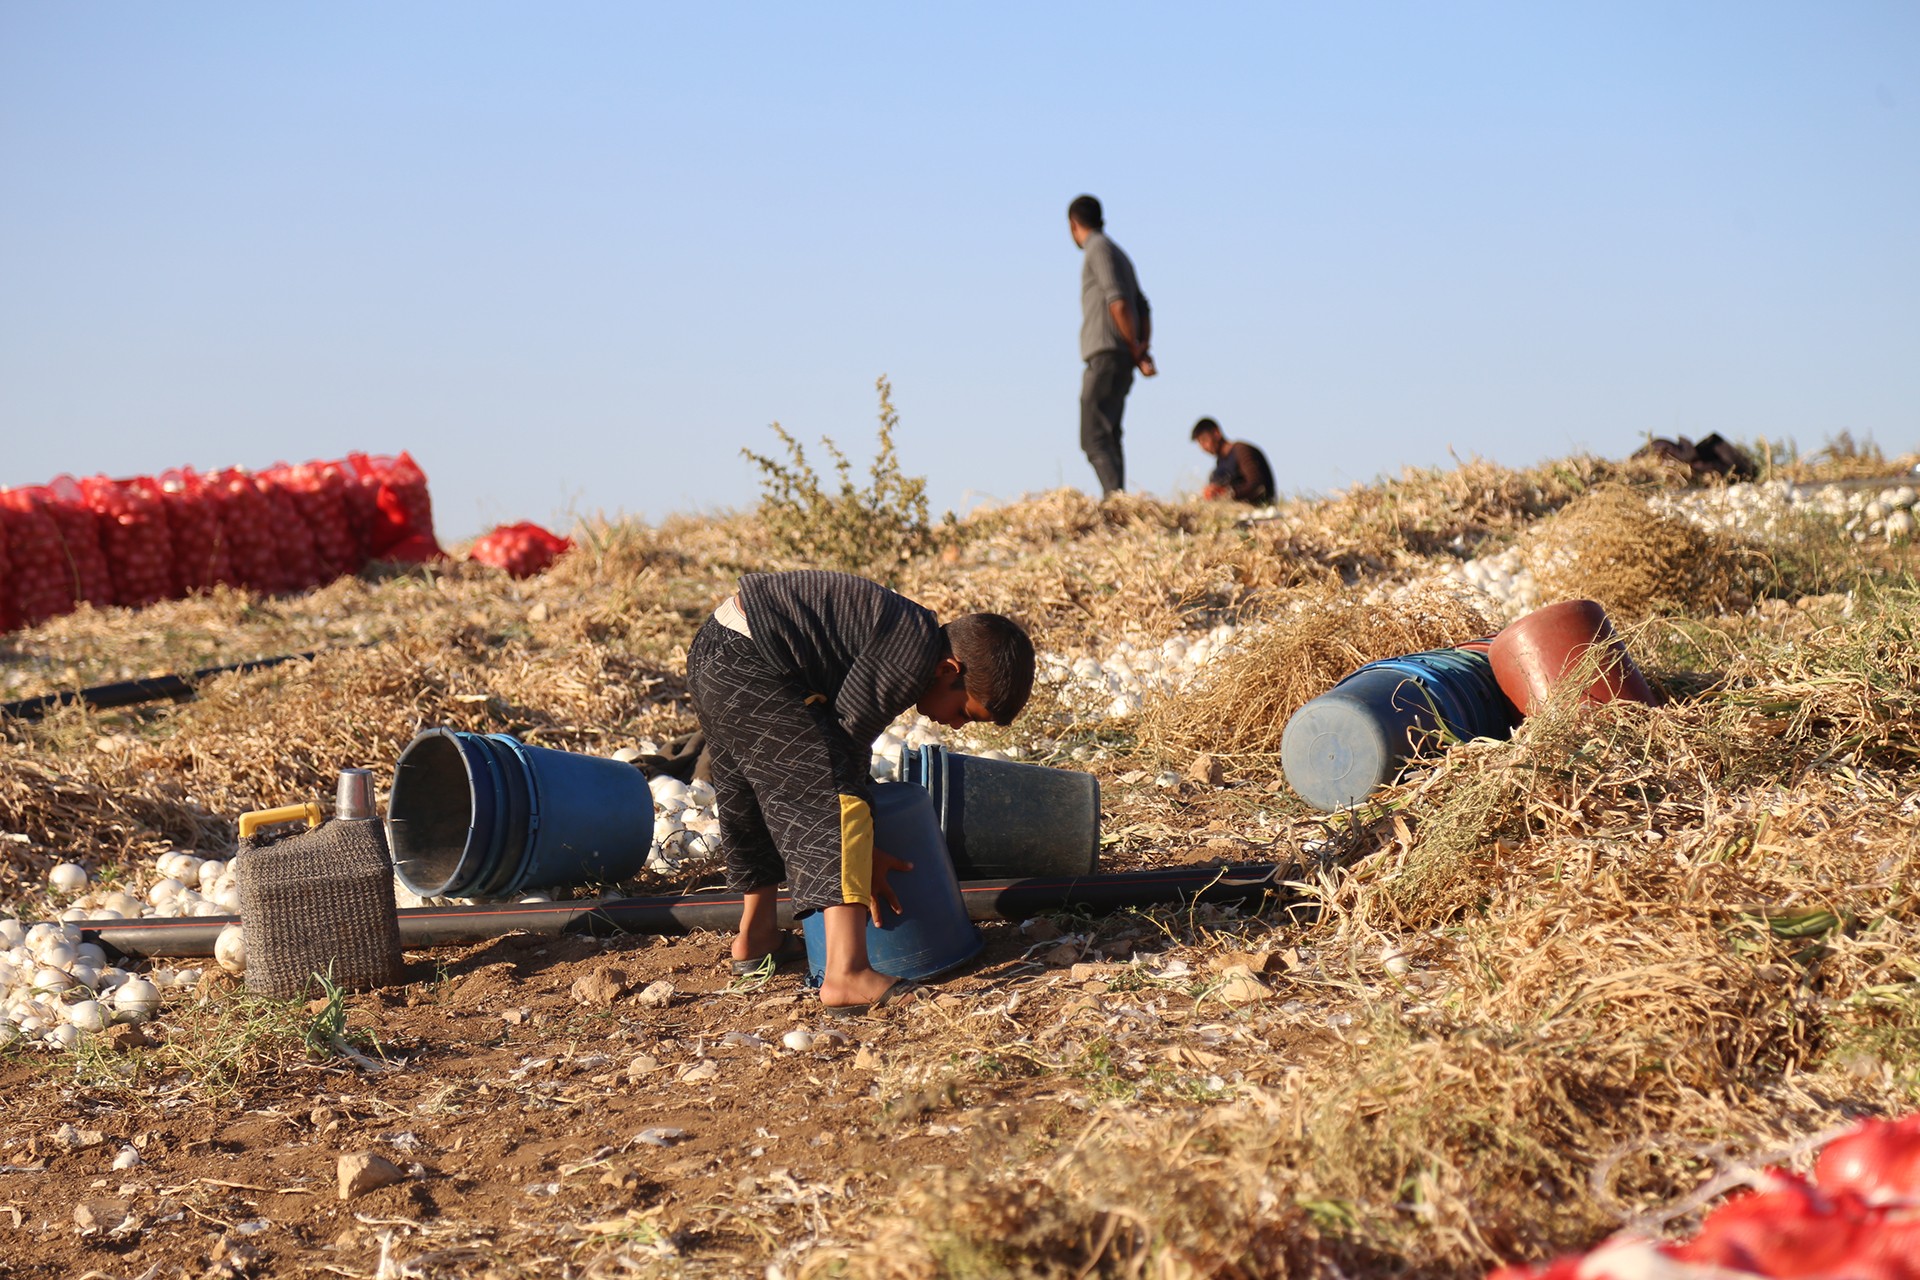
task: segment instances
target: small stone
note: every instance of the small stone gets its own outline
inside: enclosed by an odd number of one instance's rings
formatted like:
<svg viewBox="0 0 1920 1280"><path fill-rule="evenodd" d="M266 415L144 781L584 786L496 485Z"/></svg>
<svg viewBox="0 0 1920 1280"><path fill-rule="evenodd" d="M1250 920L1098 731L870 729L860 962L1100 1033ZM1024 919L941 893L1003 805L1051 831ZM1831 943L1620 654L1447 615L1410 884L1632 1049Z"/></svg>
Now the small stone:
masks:
<svg viewBox="0 0 1920 1280"><path fill-rule="evenodd" d="M526 1024L529 1020L531 1015L529 1010L525 1008L508 1009L500 1015L503 1022L510 1026L518 1026Z"/></svg>
<svg viewBox="0 0 1920 1280"><path fill-rule="evenodd" d="M706 1059L686 1069L679 1078L681 1083L699 1083L715 1079L720 1073L718 1064L711 1059Z"/></svg>
<svg viewBox="0 0 1920 1280"><path fill-rule="evenodd" d="M781 1038L781 1043L786 1049L796 1052L804 1052L812 1048L814 1041L813 1034L806 1030L797 1028L787 1031Z"/></svg>
<svg viewBox="0 0 1920 1280"><path fill-rule="evenodd" d="M338 1163L338 1195L341 1200L350 1200L376 1189L403 1181L406 1175L399 1167L373 1152L357 1152L340 1156Z"/></svg>
<svg viewBox="0 0 1920 1280"><path fill-rule="evenodd" d="M625 1076L630 1083L637 1082L647 1076L660 1070L660 1064L654 1056L644 1054L635 1057L628 1065Z"/></svg>
<svg viewBox="0 0 1920 1280"><path fill-rule="evenodd" d="M112 1234L128 1230L132 1217L129 1203L120 1200L101 1199L78 1202L75 1206L73 1213L77 1228L84 1234Z"/></svg>
<svg viewBox="0 0 1920 1280"><path fill-rule="evenodd" d="M662 1007L669 1003L674 993L674 986L669 980L661 979L653 982L643 989L635 999L635 1003L643 1007Z"/></svg>
<svg viewBox="0 0 1920 1280"><path fill-rule="evenodd" d="M1236 968L1228 970L1222 982L1208 994L1226 1003L1236 1005L1263 1001L1272 997L1274 993L1259 977L1246 968Z"/></svg>
<svg viewBox="0 0 1920 1280"><path fill-rule="evenodd" d="M1210 754L1203 753L1196 756L1187 773L1187 777L1196 783L1216 787L1224 785L1224 770L1218 760Z"/></svg>
<svg viewBox="0 0 1920 1280"><path fill-rule="evenodd" d="M856 1053L853 1059L852 1065L856 1070L871 1071L877 1070L881 1064L879 1056L863 1045Z"/></svg>
<svg viewBox="0 0 1920 1280"><path fill-rule="evenodd" d="M103 1039L106 1045L115 1050L123 1052L128 1050L150 1048L154 1047L159 1043L139 1027L130 1023L112 1025L104 1034Z"/></svg>
<svg viewBox="0 0 1920 1280"><path fill-rule="evenodd" d="M77 1150L101 1145L106 1141L104 1133L99 1131L78 1129L70 1124L64 1124L53 1134L54 1142L61 1147L68 1150Z"/></svg>
<svg viewBox="0 0 1920 1280"><path fill-rule="evenodd" d="M571 987L572 998L579 1004L597 1007L608 1007L628 990L628 981L624 970L609 967L600 969L575 980Z"/></svg>
<svg viewBox="0 0 1920 1280"><path fill-rule="evenodd" d="M123 1148L115 1157L110 1166L113 1171L124 1171L138 1166L141 1162L141 1158L138 1152L129 1145Z"/></svg>
<svg viewBox="0 0 1920 1280"><path fill-rule="evenodd" d="M1062 930L1050 920L1037 918L1025 921L1020 927L1020 932L1029 940L1036 943L1056 940L1063 936Z"/></svg>
<svg viewBox="0 0 1920 1280"><path fill-rule="evenodd" d="M1079 946L1069 943L1063 943L1042 953L1039 958L1043 963L1056 967L1063 967L1071 965L1079 959L1081 952Z"/></svg>
<svg viewBox="0 0 1920 1280"><path fill-rule="evenodd" d="M1113 969L1111 965L1091 963L1074 963L1069 971L1069 979L1077 982L1104 981L1111 975Z"/></svg>
<svg viewBox="0 0 1920 1280"><path fill-rule="evenodd" d="M1264 950L1256 952L1227 952L1213 959L1211 968L1223 972L1237 968L1245 969L1255 974L1268 974L1282 972L1288 967L1285 959L1280 953Z"/></svg>
<svg viewBox="0 0 1920 1280"><path fill-rule="evenodd" d="M253 1275L262 1260L258 1249L236 1236L253 1223L243 1223L235 1227L235 1233L221 1237L216 1243L210 1257L211 1265L202 1280L244 1280Z"/></svg>
<svg viewBox="0 0 1920 1280"><path fill-rule="evenodd" d="M548 604L543 601L534 604L529 610L527 616L528 621L532 623L541 623L547 621L550 616L550 609Z"/></svg>

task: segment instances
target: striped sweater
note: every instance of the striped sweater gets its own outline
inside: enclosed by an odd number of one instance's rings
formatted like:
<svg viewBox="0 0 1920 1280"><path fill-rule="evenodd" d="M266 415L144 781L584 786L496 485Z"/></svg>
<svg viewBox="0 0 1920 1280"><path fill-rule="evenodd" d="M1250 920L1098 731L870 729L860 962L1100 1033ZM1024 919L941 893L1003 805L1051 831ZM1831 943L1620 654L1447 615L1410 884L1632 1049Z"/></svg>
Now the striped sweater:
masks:
<svg viewBox="0 0 1920 1280"><path fill-rule="evenodd" d="M738 597L755 645L770 662L830 700L840 723L855 743L867 748L897 715L918 703L945 651L937 618L926 608L876 583L845 573L810 570L746 575L740 581Z"/></svg>

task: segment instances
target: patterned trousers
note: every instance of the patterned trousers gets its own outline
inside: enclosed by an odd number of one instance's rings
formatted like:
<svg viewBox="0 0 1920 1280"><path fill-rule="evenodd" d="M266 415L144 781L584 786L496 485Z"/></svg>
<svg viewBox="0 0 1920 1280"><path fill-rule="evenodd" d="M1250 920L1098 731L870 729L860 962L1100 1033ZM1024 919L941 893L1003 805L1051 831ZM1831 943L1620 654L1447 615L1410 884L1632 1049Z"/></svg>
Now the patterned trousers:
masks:
<svg viewBox="0 0 1920 1280"><path fill-rule="evenodd" d="M795 912L803 913L842 903L870 903L873 843L869 788L870 747L853 742L838 721L828 700L767 661L751 638L709 619L697 634L687 656L688 676L698 721L706 739L719 810L721 840L730 890L744 892L790 882Z"/></svg>

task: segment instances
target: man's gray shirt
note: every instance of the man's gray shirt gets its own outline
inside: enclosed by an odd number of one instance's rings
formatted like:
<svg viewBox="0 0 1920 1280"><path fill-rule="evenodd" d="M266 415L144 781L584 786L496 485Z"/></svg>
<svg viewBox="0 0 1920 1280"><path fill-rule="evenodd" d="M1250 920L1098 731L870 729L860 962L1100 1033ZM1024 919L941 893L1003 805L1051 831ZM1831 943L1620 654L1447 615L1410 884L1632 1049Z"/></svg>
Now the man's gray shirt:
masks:
<svg viewBox="0 0 1920 1280"><path fill-rule="evenodd" d="M1128 355L1128 346L1115 326L1107 304L1115 300L1125 300L1132 309L1136 327L1136 339L1150 312L1146 298L1139 288L1132 263L1125 253L1100 230L1090 233L1083 247L1084 258L1082 280L1083 324L1080 337L1081 356L1084 361L1102 351L1117 351Z"/></svg>

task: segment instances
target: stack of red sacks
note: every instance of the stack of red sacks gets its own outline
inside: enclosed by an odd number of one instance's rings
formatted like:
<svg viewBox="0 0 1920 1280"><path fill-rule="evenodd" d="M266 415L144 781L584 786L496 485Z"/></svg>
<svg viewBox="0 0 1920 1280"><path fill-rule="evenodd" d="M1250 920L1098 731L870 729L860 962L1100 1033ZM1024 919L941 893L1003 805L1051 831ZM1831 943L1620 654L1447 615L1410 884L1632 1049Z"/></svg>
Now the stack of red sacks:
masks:
<svg viewBox="0 0 1920 1280"><path fill-rule="evenodd" d="M237 467L206 474L185 468L128 480L60 478L46 485L0 491L0 629L35 625L81 604L139 606L228 584L270 593L305 590L357 571L370 560L425 561L442 555L434 536L426 476L408 454L378 457L355 453L342 460L273 467L256 474Z"/></svg>
<svg viewBox="0 0 1920 1280"><path fill-rule="evenodd" d="M1487 1280L1726 1280L1749 1275L1791 1280L1920 1280L1920 1113L1898 1121L1870 1120L1828 1144L1819 1154L1811 1180L1777 1169L1767 1170L1753 1190L1725 1201L1707 1215L1693 1239L1676 1243L1624 1237L1613 1239L1584 1255L1563 1258L1541 1268L1518 1266L1496 1269Z"/></svg>

